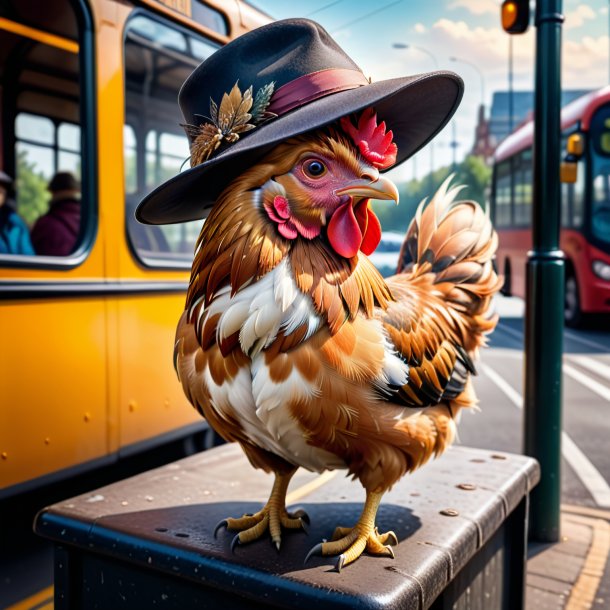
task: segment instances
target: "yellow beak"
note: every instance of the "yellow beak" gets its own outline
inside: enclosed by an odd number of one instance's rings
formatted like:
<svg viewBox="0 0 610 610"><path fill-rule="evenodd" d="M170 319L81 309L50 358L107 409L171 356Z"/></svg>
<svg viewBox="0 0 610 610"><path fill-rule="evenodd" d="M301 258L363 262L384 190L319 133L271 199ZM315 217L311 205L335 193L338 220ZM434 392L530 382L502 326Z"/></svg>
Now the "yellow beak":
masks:
<svg viewBox="0 0 610 610"><path fill-rule="evenodd" d="M354 197L363 197L382 200L394 200L398 205L399 199L399 194L397 189L393 182L387 178L380 176L376 181L372 182L367 179L356 180L347 186L335 191L336 195L348 195Z"/></svg>

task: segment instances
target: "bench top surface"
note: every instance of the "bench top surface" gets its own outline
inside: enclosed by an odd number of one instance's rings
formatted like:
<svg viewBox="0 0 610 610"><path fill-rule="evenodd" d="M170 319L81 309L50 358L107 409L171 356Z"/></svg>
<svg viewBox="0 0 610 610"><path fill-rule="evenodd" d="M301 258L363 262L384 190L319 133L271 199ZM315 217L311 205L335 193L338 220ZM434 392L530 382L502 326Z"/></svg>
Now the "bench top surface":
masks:
<svg viewBox="0 0 610 610"><path fill-rule="evenodd" d="M426 607L493 534L539 479L539 467L531 457L453 446L443 456L402 479L383 499L377 520L380 533L392 529L399 539L395 559L364 556L338 574L333 568L335 559L314 557L304 566L303 560L311 547L331 535L336 526L351 526L358 520L365 494L359 482L346 478L343 470L319 475L299 470L290 484L287 505L304 508L312 521L308 533L284 532L279 554L267 538L230 550L233 533L222 529L215 540L214 528L221 519L258 511L269 495L273 477L252 468L237 445L225 445L51 506L40 512L35 523L36 532L61 544L112 557L214 587L260 599L276 598L288 607L309 608L318 600L341 608Z"/></svg>

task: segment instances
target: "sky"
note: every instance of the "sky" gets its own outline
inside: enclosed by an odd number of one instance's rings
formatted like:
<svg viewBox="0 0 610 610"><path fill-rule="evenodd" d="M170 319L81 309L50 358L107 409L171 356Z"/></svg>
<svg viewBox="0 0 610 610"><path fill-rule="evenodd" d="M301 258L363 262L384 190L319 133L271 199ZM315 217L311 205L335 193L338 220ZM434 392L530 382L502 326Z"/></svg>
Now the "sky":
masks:
<svg viewBox="0 0 610 610"><path fill-rule="evenodd" d="M488 114L494 91L508 91L509 36L500 28L500 0L380 0L373 2L361 0L311 0L299 3L282 0L250 0L251 4L260 8L274 18L307 17L317 21L327 29L364 72L375 81L440 69L454 70L465 80L465 91L463 101L453 120L433 141L433 156L428 146L393 172L396 180L410 179L414 174L421 177L430 170L431 163L437 168L451 163L453 154L451 143L455 129L458 161L472 148L478 108L483 100ZM565 20L563 29L562 84L563 89L595 89L609 84L608 1L563 0ZM514 90L533 90L535 29L532 24L526 34L513 36ZM409 45L407 49L392 48L394 43Z"/></svg>

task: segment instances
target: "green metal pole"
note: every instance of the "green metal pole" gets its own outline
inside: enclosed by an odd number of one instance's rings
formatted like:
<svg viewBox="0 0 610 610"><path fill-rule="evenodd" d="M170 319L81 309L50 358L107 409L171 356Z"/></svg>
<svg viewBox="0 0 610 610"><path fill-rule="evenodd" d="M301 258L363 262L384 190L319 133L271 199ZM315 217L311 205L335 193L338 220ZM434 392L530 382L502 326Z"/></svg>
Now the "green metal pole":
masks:
<svg viewBox="0 0 610 610"><path fill-rule="evenodd" d="M563 21L561 0L536 0L536 51L533 210L533 248L528 254L525 329L525 412L524 449L526 454L534 457L540 462L542 475L540 483L532 492L530 514L530 539L546 542L558 542L560 535L562 395L563 308L564 304L564 258L559 246L560 216L560 110L561 88L560 76L561 26Z"/></svg>

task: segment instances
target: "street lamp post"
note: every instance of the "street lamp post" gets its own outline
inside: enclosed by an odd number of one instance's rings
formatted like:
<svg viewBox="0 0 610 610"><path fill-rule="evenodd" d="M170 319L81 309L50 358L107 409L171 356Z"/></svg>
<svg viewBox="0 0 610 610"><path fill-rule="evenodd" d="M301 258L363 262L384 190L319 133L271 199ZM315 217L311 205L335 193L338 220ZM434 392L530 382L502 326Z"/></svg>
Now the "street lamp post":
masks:
<svg viewBox="0 0 610 610"><path fill-rule="evenodd" d="M542 477L538 486L532 491L530 510L530 537L540 542L557 542L560 534L561 470L561 398L563 334L564 273L565 261L559 245L560 221L560 66L562 11L562 0L536 0L536 77L535 90L533 212L532 250L528 253L525 328L525 385L524 408L525 421L524 440L525 453L538 459L541 465Z"/></svg>
<svg viewBox="0 0 610 610"><path fill-rule="evenodd" d="M393 43L393 48L400 49L414 49L419 51L429 56L432 60L436 70L439 67L437 58L431 52L424 48L416 45L407 44L403 43Z"/></svg>
<svg viewBox="0 0 610 610"><path fill-rule="evenodd" d="M435 70L437 70L439 66L436 56L426 49L422 47L414 45L402 43L393 43L393 48L398 49L414 49L419 51L425 54L430 57L434 65ZM430 187L431 193L434 188L434 179L433 175L434 169L434 146L433 142L429 142L430 152Z"/></svg>
<svg viewBox="0 0 610 610"><path fill-rule="evenodd" d="M480 78L481 88L481 105L483 117L483 121L485 118L485 82L483 73L477 65L472 62L453 56L448 59L452 62L456 62L466 64L475 70L478 74ZM453 148L453 171L456 171L456 152L457 144L455 132L455 119L453 119L453 140L452 144ZM476 137L475 139L475 145L476 143Z"/></svg>

